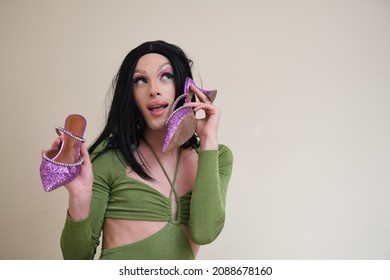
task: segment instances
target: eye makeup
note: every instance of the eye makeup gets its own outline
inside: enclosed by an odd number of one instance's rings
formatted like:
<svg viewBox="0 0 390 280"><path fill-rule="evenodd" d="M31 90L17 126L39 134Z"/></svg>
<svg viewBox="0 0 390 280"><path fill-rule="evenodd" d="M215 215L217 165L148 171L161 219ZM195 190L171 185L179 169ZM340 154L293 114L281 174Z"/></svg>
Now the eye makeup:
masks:
<svg viewBox="0 0 390 280"><path fill-rule="evenodd" d="M165 81L170 80L174 77L174 73L173 68L170 63L166 63L158 67L156 75L158 79L167 80ZM142 70L137 70L134 72L133 79L133 83L136 84L143 84L147 83L149 78L147 72Z"/></svg>
<svg viewBox="0 0 390 280"><path fill-rule="evenodd" d="M158 75L160 77L164 77L169 78L169 79L174 77L174 73L173 68L170 64L165 64L159 68Z"/></svg>
<svg viewBox="0 0 390 280"><path fill-rule="evenodd" d="M144 74L138 73L134 73L133 78L133 84L146 83L146 78Z"/></svg>

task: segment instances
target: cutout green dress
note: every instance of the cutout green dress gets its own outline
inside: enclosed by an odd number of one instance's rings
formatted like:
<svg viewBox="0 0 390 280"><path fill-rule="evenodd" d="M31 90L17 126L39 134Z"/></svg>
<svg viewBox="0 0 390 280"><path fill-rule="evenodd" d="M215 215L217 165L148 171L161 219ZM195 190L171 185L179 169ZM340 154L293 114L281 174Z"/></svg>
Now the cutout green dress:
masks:
<svg viewBox="0 0 390 280"><path fill-rule="evenodd" d="M74 221L67 215L61 238L61 248L64 259L93 259L96 253L105 218L113 218L149 221L166 221L167 223L162 229L140 241L117 247L102 250L99 259L132 259L136 260L161 259L195 259L194 254L188 239L180 225L185 224L189 225L190 236L193 242L200 245L212 242L219 234L224 226L225 214L226 193L232 170L233 157L230 149L223 145L219 145L219 150L198 151L198 165L195 183L192 191L180 197L176 195L174 186L180 158L177 165L175 176L171 182L155 153L155 155L171 185L171 196L174 195L177 206L176 218L172 212L172 198L164 195L147 184L127 176L124 157L117 150L110 150L95 159L93 163L94 182L90 213L88 217L81 221ZM95 149L92 158L104 148L104 143Z"/></svg>

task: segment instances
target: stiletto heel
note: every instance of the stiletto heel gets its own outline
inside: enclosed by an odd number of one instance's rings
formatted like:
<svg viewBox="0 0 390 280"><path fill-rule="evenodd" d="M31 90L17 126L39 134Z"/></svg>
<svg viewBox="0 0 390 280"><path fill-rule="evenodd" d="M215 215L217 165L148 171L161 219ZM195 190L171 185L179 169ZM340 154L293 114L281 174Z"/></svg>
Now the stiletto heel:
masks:
<svg viewBox="0 0 390 280"><path fill-rule="evenodd" d="M195 84L192 79L187 77L185 83L185 90L184 92L189 89L191 85L193 85L197 88L208 97L208 99L212 102L214 102L215 99L217 94L217 90L207 90L200 88L197 86Z"/></svg>
<svg viewBox="0 0 390 280"><path fill-rule="evenodd" d="M83 137L86 126L86 121L84 117L73 113L66 118L64 128L56 127L56 131L58 135L64 134L64 138L59 150L49 150L43 153L40 169L40 174L43 187L46 192L52 191L72 181L79 175L81 166L83 159L80 154L80 148L81 142L85 142Z"/></svg>
<svg viewBox="0 0 390 280"><path fill-rule="evenodd" d="M191 78L186 78L184 89L184 94L180 95L175 101L172 108L172 112L168 119L166 123L167 131L165 139L163 144L162 151L163 153L168 152L182 145L190 139L194 134L196 130L196 120L195 115L192 108L183 106L178 108L176 108L180 100L186 97L184 104L190 102L194 93L190 88L191 84L195 86L207 96L212 103L217 95L217 90L205 90L200 88L196 86Z"/></svg>

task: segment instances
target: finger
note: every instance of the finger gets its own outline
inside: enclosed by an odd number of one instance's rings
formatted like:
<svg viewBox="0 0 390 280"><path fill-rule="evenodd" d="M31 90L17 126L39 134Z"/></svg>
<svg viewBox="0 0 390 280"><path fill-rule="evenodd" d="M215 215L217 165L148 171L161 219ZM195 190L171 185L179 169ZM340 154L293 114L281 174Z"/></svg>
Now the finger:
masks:
<svg viewBox="0 0 390 280"><path fill-rule="evenodd" d="M191 107L196 112L200 110L204 110L207 114L208 111L210 113L218 110L215 106L210 103L203 103L195 102L191 102L189 103L185 103L184 106Z"/></svg>
<svg viewBox="0 0 390 280"><path fill-rule="evenodd" d="M64 139L64 135L60 135L62 136L57 137L55 141L53 143L51 147L53 149L57 149L61 146L61 142L62 143Z"/></svg>
<svg viewBox="0 0 390 280"><path fill-rule="evenodd" d="M208 97L198 88L193 84L191 84L190 88L196 95L200 101L200 102L205 103L211 103Z"/></svg>
<svg viewBox="0 0 390 280"><path fill-rule="evenodd" d="M189 103L184 103L183 106L192 107L192 108L196 107L201 106L212 108L216 107L214 105L210 103L196 102L187 102Z"/></svg>
<svg viewBox="0 0 390 280"><path fill-rule="evenodd" d="M90 165L91 163L88 151L86 147L85 148L85 144L81 144L80 147L80 153L83 159L83 164L86 165Z"/></svg>

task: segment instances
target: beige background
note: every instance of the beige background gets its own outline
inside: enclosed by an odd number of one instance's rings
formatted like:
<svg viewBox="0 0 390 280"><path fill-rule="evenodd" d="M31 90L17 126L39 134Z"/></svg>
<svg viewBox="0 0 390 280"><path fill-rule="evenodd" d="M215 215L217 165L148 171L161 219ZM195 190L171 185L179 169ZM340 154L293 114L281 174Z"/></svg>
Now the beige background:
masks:
<svg viewBox="0 0 390 280"><path fill-rule="evenodd" d="M0 100L1 134L0 259L61 259L59 241L67 206L67 193L63 188L49 194L43 191L39 176L40 150L49 147L55 137L54 126L62 125L67 114L80 113L88 119L86 137L90 145L103 125L109 86L122 60L129 50L147 40L161 39L180 45L195 62L195 79L207 88L217 87L219 91L216 103L223 111L220 133L220 142L227 144L235 153L235 164L229 192L226 226L219 239L201 250L199 259L390 259L390 1L381 0L273 1L248 0L232 1L185 1L181 0L159 1L100 1L0 0Z"/></svg>

